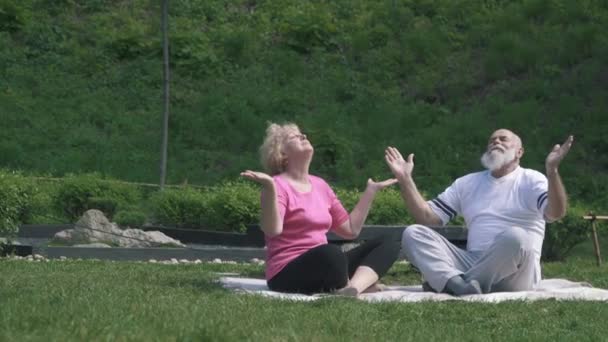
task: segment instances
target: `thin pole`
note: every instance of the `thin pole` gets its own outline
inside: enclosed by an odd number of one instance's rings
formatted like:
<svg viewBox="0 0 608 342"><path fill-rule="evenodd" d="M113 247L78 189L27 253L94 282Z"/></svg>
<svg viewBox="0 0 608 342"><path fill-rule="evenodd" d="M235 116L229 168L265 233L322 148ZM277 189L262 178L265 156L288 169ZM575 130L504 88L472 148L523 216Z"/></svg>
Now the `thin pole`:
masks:
<svg viewBox="0 0 608 342"><path fill-rule="evenodd" d="M600 250L596 225L596 220L592 220L592 228L594 247L596 257L597 265L597 266L601 266L601 259Z"/></svg>
<svg viewBox="0 0 608 342"><path fill-rule="evenodd" d="M163 102L164 110L163 117L162 140L161 154L160 177L160 189L163 190L166 182L167 160L168 138L169 114L169 81L170 77L169 60L168 22L168 0L162 0L162 12L161 19L163 48Z"/></svg>
<svg viewBox="0 0 608 342"><path fill-rule="evenodd" d="M598 216L592 213L588 213L590 214L583 216L583 219L592 221L591 222L592 230L592 237L594 245L594 251L595 253L597 266L601 266L602 261L601 260L601 255L599 242L596 224L597 220L608 220L608 216Z"/></svg>

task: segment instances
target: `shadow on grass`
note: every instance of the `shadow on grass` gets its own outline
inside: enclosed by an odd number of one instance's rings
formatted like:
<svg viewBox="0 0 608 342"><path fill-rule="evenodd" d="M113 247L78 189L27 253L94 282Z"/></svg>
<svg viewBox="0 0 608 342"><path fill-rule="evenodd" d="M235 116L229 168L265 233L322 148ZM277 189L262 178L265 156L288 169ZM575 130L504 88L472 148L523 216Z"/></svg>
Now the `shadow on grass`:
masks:
<svg viewBox="0 0 608 342"><path fill-rule="evenodd" d="M199 278L175 279L169 279L162 282L162 285L170 288L179 289L183 289L192 290L196 292L203 292L208 294L215 293L224 293L228 291L221 286L217 279L220 277L204 276Z"/></svg>
<svg viewBox="0 0 608 342"><path fill-rule="evenodd" d="M382 276L381 282L387 285L418 285L422 283L422 277L419 271L414 267L410 265L395 264L383 278Z"/></svg>

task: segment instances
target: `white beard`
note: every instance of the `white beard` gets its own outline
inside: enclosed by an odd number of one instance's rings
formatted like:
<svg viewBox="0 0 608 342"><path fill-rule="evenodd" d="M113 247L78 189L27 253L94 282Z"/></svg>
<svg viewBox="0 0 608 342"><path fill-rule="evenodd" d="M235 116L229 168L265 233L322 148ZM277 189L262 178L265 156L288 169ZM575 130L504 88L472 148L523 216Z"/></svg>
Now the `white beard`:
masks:
<svg viewBox="0 0 608 342"><path fill-rule="evenodd" d="M481 160L481 164L487 169L491 171L495 171L501 169L501 168L514 160L516 155L516 149L508 149L503 152L499 150L495 150L487 151L482 155Z"/></svg>

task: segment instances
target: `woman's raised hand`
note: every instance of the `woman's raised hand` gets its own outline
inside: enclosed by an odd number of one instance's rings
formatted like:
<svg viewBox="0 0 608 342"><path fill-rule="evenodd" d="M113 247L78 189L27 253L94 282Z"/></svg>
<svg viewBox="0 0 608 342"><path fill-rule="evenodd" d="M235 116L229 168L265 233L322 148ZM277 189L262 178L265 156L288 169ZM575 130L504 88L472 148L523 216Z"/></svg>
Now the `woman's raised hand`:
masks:
<svg viewBox="0 0 608 342"><path fill-rule="evenodd" d="M246 170L242 172L241 171L240 175L245 178L251 180L260 184L264 186L273 184L273 178L267 174L266 173L248 170Z"/></svg>
<svg viewBox="0 0 608 342"><path fill-rule="evenodd" d="M383 181L379 182L374 182L370 177L367 182L367 188L377 191L384 189L384 188L392 185L397 183L399 181L395 178L387 179Z"/></svg>

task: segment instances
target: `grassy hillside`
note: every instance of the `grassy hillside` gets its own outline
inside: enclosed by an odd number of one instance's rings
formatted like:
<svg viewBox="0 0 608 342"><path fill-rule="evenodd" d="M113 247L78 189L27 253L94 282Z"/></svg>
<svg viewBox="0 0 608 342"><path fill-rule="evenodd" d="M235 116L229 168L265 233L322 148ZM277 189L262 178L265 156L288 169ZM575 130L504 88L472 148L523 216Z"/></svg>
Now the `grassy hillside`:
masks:
<svg viewBox="0 0 608 342"><path fill-rule="evenodd" d="M521 134L526 148L525 166L542 169L546 153L569 134L576 135L576 144L561 171L575 199L603 204L608 198L608 140L607 136L608 68L608 5L605 1L395 0L374 1L360 0L311 1L264 0L171 0L170 5L172 92L168 178L170 183L212 184L218 180L234 178L243 168L258 168L257 152L267 121L296 121L308 133L316 149L313 171L342 186L362 186L367 177L387 177L382 151L389 144L416 155L416 175L419 187L432 193L442 190L453 178L479 168L479 156L493 129L506 126ZM0 167L54 175L94 171L124 180L157 182L162 109L161 88L160 1L138 0L0 0Z"/></svg>

